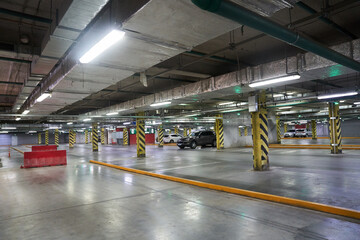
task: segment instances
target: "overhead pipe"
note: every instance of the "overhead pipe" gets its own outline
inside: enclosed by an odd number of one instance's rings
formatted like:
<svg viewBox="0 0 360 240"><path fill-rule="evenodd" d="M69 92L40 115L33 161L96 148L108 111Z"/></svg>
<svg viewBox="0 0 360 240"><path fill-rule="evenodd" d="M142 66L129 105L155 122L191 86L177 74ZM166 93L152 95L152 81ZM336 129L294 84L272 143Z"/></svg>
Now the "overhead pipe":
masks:
<svg viewBox="0 0 360 240"><path fill-rule="evenodd" d="M262 32L289 44L318 55L322 57L347 67L360 72L360 63L333 50L328 48L317 42L306 38L272 21L234 3L226 0L192 0L193 3L200 8L234 21Z"/></svg>

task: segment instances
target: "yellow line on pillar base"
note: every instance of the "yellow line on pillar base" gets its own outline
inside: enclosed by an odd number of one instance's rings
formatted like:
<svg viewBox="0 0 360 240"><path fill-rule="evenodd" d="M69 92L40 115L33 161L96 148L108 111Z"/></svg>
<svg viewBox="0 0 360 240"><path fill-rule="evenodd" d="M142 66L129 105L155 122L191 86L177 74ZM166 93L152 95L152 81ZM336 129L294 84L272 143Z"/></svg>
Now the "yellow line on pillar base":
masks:
<svg viewBox="0 0 360 240"><path fill-rule="evenodd" d="M360 211L343 208L317 203L307 201L269 194L257 192L241 189L208 183L192 180L177 177L166 175L149 172L141 170L124 167L106 163L90 160L90 163L92 163L110 167L126 171L159 178L177 182L179 182L204 188L226 192L245 196L259 199L273 202L285 204L293 206L300 207L323 212L338 215L356 219L360 219Z"/></svg>

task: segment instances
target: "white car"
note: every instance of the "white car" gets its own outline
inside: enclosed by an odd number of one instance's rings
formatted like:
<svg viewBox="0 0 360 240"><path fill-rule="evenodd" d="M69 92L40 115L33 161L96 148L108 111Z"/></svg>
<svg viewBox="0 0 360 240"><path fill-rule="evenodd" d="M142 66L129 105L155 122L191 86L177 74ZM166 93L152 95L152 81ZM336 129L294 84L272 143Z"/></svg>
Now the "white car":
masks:
<svg viewBox="0 0 360 240"><path fill-rule="evenodd" d="M164 135L164 139L163 137L164 143L175 143L180 139L183 137L177 134L171 134L169 135Z"/></svg>
<svg viewBox="0 0 360 240"><path fill-rule="evenodd" d="M288 131L284 133L284 137L287 138L287 137L290 138L295 137L295 130L288 130Z"/></svg>
<svg viewBox="0 0 360 240"><path fill-rule="evenodd" d="M297 129L295 133L295 137L308 137L308 131L307 133L306 129Z"/></svg>

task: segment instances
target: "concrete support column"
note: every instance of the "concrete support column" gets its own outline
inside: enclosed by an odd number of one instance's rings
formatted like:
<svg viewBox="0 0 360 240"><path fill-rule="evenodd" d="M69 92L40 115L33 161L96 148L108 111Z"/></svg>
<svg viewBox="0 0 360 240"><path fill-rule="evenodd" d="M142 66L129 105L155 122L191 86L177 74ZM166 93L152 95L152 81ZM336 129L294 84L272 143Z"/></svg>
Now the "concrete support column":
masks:
<svg viewBox="0 0 360 240"><path fill-rule="evenodd" d="M239 128L239 134L240 138L242 135L242 131L240 127Z"/></svg>
<svg viewBox="0 0 360 240"><path fill-rule="evenodd" d="M316 120L311 120L312 137L313 140L316 140L317 138L317 125Z"/></svg>
<svg viewBox="0 0 360 240"><path fill-rule="evenodd" d="M144 157L146 156L146 152L145 145L146 144L145 137L145 122L144 117L143 119L144 113L142 112L140 113L139 113L136 115L140 117L136 119L136 130L137 148L137 157Z"/></svg>
<svg viewBox="0 0 360 240"><path fill-rule="evenodd" d="M219 118L216 119L216 127L215 131L216 135L216 141L217 149L219 150L224 148L224 135L223 122L223 118L222 120L223 115L221 114L219 114L215 116L217 117L221 117L221 119Z"/></svg>
<svg viewBox="0 0 360 240"><path fill-rule="evenodd" d="M42 141L41 137L42 139L41 134L42 133L38 133L38 142L39 146L42 142L41 139Z"/></svg>
<svg viewBox="0 0 360 240"><path fill-rule="evenodd" d="M128 130L129 129L125 128L123 130L123 145L125 146L129 145L128 138Z"/></svg>
<svg viewBox="0 0 360 240"><path fill-rule="evenodd" d="M86 128L85 133L85 144L88 144L88 131Z"/></svg>
<svg viewBox="0 0 360 240"><path fill-rule="evenodd" d="M286 124L284 124L284 132L285 134L288 130L287 127L289 126Z"/></svg>
<svg viewBox="0 0 360 240"><path fill-rule="evenodd" d="M178 131L178 127L176 125L174 129L174 134L178 134L179 132Z"/></svg>
<svg viewBox="0 0 360 240"><path fill-rule="evenodd" d="M191 128L189 128L188 130L188 134L190 137L191 133Z"/></svg>
<svg viewBox="0 0 360 240"><path fill-rule="evenodd" d="M280 144L281 144L281 135L280 120L278 115L276 118L276 123L277 139L277 143Z"/></svg>
<svg viewBox="0 0 360 240"><path fill-rule="evenodd" d="M89 130L89 140L88 140L91 144L92 138L92 130Z"/></svg>
<svg viewBox="0 0 360 240"><path fill-rule="evenodd" d="M58 146L59 146L59 130L57 129L55 129L55 137L54 135L55 141L55 145Z"/></svg>
<svg viewBox="0 0 360 240"><path fill-rule="evenodd" d="M342 147L341 126L341 120L339 114L339 107L338 103L333 102L329 102L329 121L330 137L330 141L331 153L333 154L337 154L342 153Z"/></svg>
<svg viewBox="0 0 360 240"><path fill-rule="evenodd" d="M104 145L105 145L105 129L103 128L101 128L101 144Z"/></svg>
<svg viewBox="0 0 360 240"><path fill-rule="evenodd" d="M92 126L92 151L94 152L98 152L98 125L97 123L93 123Z"/></svg>
<svg viewBox="0 0 360 240"><path fill-rule="evenodd" d="M45 132L45 144L48 145L49 145L49 132L47 129Z"/></svg>
<svg viewBox="0 0 360 240"><path fill-rule="evenodd" d="M249 127L245 126L244 131L244 136L248 136L248 128Z"/></svg>
<svg viewBox="0 0 360 240"><path fill-rule="evenodd" d="M76 131L73 131L74 145L76 142L76 133L77 135Z"/></svg>
<svg viewBox="0 0 360 240"><path fill-rule="evenodd" d="M183 136L185 137L189 136L187 134L187 128L184 128L183 132Z"/></svg>
<svg viewBox="0 0 360 240"><path fill-rule="evenodd" d="M69 148L73 148L74 146L74 131L75 130L71 129L69 131Z"/></svg>
<svg viewBox="0 0 360 240"><path fill-rule="evenodd" d="M268 127L267 111L266 106L266 95L264 90L259 96L259 105L258 103L259 108L257 112L252 112L251 115L252 130L253 146L253 162L254 160L253 166L254 170L260 171L269 170L269 160L268 156L269 150Z"/></svg>
<svg viewBox="0 0 360 240"><path fill-rule="evenodd" d="M164 143L164 139L163 141L164 135L164 130L162 125L159 125L158 130L158 143L159 141L158 145L159 147L163 147Z"/></svg>

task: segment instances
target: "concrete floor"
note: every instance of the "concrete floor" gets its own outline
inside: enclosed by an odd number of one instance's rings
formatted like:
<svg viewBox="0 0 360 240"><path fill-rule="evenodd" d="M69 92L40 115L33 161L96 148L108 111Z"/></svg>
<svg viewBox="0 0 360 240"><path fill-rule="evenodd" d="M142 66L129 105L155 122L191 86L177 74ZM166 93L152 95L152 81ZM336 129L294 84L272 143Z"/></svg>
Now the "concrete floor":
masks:
<svg viewBox="0 0 360 240"><path fill-rule="evenodd" d="M323 201L333 201L334 205L348 205L359 210L359 151L348 151L341 156L328 155L326 150L271 150L271 171L263 173L251 171L251 149L226 150L218 152L211 148L181 151L176 148L167 146L162 149L152 146L147 146L147 159L136 159L136 147L100 146L100 153L92 153L90 145L79 145L68 151L68 166L63 166L20 170L22 155L13 151L12 158L7 158L7 148L0 148L3 166L0 170L0 239L244 239L360 239L360 221L353 220L317 212L190 186L183 184L121 171L87 163L91 159L109 162L131 167L200 180L261 190L269 189L293 197L300 196L313 198ZM341 201L340 195L346 199ZM289 159L289 155L295 156Z"/></svg>

